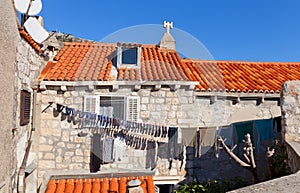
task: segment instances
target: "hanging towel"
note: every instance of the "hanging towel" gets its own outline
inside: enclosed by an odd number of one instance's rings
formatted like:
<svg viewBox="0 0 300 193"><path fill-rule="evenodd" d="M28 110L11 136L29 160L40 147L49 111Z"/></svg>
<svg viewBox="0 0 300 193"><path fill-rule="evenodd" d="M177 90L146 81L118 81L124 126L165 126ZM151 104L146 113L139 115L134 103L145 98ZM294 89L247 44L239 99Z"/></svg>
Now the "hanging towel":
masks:
<svg viewBox="0 0 300 193"><path fill-rule="evenodd" d="M197 138L197 128L182 128L182 142L184 146L189 147L195 147Z"/></svg>
<svg viewBox="0 0 300 193"><path fill-rule="evenodd" d="M198 140L199 138L198 144L198 148L199 148L197 153L195 154L199 157L207 152L214 145L216 138L216 128L214 127L210 128L200 128L199 135Z"/></svg>
<svg viewBox="0 0 300 193"><path fill-rule="evenodd" d="M114 143L114 139L112 138L105 138L100 141L100 159L101 163L105 164L106 163L112 163L114 160L113 147Z"/></svg>
<svg viewBox="0 0 300 193"><path fill-rule="evenodd" d="M200 145L203 146L207 146L212 147L214 145L216 136L216 128L200 128Z"/></svg>
<svg viewBox="0 0 300 193"><path fill-rule="evenodd" d="M235 128L236 128L237 140L237 145L238 145L245 139L245 135L248 133L249 133L251 137L251 141L253 144L253 123L251 122L245 122L243 123L238 123L234 124Z"/></svg>
<svg viewBox="0 0 300 193"><path fill-rule="evenodd" d="M255 121L255 125L257 130L258 135L257 144L257 148L259 154L260 152L260 145L261 141L269 139L273 139L274 141L274 134L273 121L272 119L269 119L265 120L259 120Z"/></svg>

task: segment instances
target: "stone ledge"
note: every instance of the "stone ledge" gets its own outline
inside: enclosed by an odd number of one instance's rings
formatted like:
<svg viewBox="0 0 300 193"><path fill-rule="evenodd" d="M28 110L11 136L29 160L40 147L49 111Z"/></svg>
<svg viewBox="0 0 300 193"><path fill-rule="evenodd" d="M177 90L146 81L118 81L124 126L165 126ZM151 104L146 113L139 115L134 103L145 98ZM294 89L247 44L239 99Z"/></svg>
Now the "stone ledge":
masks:
<svg viewBox="0 0 300 193"><path fill-rule="evenodd" d="M257 184L239 189L231 191L229 192L232 193L258 193L256 192L263 193L271 193L269 192L276 193L283 193L300 192L299 188L300 186L300 172L298 172L298 173L268 181Z"/></svg>
<svg viewBox="0 0 300 193"><path fill-rule="evenodd" d="M300 169L300 143L295 141L285 141L285 142L287 146L288 157L289 157L288 161L289 167L290 167L292 172L295 173L299 171Z"/></svg>
<svg viewBox="0 0 300 193"><path fill-rule="evenodd" d="M291 147L295 152L300 159L300 142L292 141L287 141L285 142L289 144L288 145L292 146Z"/></svg>

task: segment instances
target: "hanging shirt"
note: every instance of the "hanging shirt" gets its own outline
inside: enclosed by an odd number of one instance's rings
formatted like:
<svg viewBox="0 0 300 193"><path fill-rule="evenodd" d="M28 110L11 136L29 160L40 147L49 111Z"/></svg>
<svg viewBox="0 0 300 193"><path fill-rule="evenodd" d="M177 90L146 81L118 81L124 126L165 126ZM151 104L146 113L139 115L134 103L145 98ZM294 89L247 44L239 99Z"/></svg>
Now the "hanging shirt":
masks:
<svg viewBox="0 0 300 193"><path fill-rule="evenodd" d="M261 141L269 139L273 139L274 141L274 134L273 121L272 119L269 119L265 120L259 120L255 121L255 125L257 130L258 135L257 144L257 148L259 154L260 152L260 145Z"/></svg>

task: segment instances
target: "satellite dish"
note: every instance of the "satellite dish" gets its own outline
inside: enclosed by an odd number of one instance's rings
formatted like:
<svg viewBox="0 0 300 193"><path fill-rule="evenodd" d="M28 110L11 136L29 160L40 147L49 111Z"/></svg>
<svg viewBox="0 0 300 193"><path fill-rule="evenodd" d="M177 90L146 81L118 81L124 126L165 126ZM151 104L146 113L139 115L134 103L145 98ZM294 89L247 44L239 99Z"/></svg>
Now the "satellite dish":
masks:
<svg viewBox="0 0 300 193"><path fill-rule="evenodd" d="M24 24L24 26L27 31L30 35L34 41L40 44L41 43L47 39L49 35L47 31L42 27L38 20L34 17L29 17Z"/></svg>
<svg viewBox="0 0 300 193"><path fill-rule="evenodd" d="M42 4L41 0L14 0L15 8L20 12L24 14L30 15L31 16L36 15L40 12L42 8Z"/></svg>

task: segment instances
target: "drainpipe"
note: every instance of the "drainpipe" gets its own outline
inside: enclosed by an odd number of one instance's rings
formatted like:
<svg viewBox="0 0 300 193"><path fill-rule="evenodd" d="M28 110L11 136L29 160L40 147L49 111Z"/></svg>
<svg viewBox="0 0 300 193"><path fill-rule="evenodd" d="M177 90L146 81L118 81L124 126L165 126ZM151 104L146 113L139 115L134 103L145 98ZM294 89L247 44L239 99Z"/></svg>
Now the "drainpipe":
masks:
<svg viewBox="0 0 300 193"><path fill-rule="evenodd" d="M32 142L32 136L35 129L35 125L36 109L36 98L37 92L35 89L33 92L33 99L32 116L31 130L30 132L27 146L25 152L25 153L21 166L19 170L18 179L18 193L25 193L25 171L28 159L28 155L29 155Z"/></svg>

